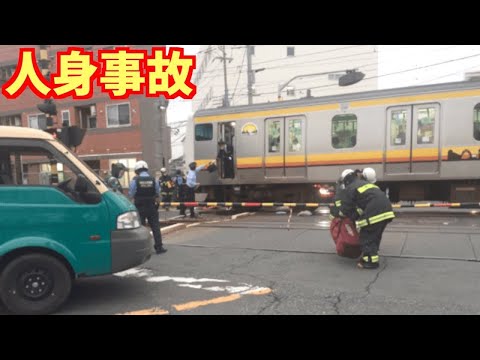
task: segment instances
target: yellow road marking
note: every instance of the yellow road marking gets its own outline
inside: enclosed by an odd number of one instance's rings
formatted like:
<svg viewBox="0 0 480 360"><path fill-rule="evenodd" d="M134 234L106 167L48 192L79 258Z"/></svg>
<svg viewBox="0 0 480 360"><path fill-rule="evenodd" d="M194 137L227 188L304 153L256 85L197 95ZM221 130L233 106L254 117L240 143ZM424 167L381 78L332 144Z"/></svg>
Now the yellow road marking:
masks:
<svg viewBox="0 0 480 360"><path fill-rule="evenodd" d="M205 300L195 301L189 302L182 304L178 304L171 306L177 311L186 311L195 309L200 307L217 304L225 303L235 301L247 295L257 296L266 295L272 293L272 289L268 288L254 288L254 289L244 292L240 294L232 294L227 296L223 296L211 299ZM152 308L119 314L116 315L165 315L169 314L169 311L158 308Z"/></svg>
<svg viewBox="0 0 480 360"><path fill-rule="evenodd" d="M121 314L117 314L120 315L168 315L169 313L169 311L161 309L162 308L152 308L150 309L149 309L134 311Z"/></svg>
<svg viewBox="0 0 480 360"><path fill-rule="evenodd" d="M233 295L219 297L208 300L198 301L194 301L182 304L174 305L172 306L178 311L182 311L191 310L196 308L213 304L218 304L222 303L231 302L240 299L242 296L239 294L231 294Z"/></svg>

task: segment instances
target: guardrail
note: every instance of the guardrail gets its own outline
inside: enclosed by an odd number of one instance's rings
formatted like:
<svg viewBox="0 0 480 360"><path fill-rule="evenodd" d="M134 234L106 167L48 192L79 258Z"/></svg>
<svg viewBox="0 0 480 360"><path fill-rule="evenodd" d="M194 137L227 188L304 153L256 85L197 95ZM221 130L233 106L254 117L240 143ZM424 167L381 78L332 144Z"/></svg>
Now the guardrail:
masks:
<svg viewBox="0 0 480 360"><path fill-rule="evenodd" d="M325 203L289 203L267 202L169 202L160 202L159 205L163 207L176 207L180 206L191 207L215 207L246 208L277 207L300 208L313 208L333 206L333 204ZM422 203L418 204L392 204L393 209L404 208L430 208L473 209L480 209L480 203Z"/></svg>

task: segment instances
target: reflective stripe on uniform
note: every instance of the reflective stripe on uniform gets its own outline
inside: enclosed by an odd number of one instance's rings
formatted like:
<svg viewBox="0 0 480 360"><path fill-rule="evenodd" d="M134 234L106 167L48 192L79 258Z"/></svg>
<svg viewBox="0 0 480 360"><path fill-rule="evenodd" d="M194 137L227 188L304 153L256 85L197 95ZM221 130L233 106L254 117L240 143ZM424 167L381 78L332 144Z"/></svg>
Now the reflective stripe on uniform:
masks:
<svg viewBox="0 0 480 360"><path fill-rule="evenodd" d="M357 212L359 215L363 215L364 212L363 211L361 208L357 208Z"/></svg>
<svg viewBox="0 0 480 360"><path fill-rule="evenodd" d="M393 211L389 211L391 212L387 212L362 220L358 221L357 224L360 227L366 227L364 226L375 224L386 220L395 218L395 215Z"/></svg>
<svg viewBox="0 0 480 360"><path fill-rule="evenodd" d="M375 263L379 262L379 256L377 255L373 255L375 256L364 256L363 259L364 262L368 262ZM369 261L370 260L372 261Z"/></svg>
<svg viewBox="0 0 480 360"><path fill-rule="evenodd" d="M363 193L368 190L373 188L377 188L379 187L373 184L366 184L362 186L357 189L357 190L359 193Z"/></svg>
<svg viewBox="0 0 480 360"><path fill-rule="evenodd" d="M342 205L342 201L341 200L337 200L335 203L336 208L337 207L340 207Z"/></svg>

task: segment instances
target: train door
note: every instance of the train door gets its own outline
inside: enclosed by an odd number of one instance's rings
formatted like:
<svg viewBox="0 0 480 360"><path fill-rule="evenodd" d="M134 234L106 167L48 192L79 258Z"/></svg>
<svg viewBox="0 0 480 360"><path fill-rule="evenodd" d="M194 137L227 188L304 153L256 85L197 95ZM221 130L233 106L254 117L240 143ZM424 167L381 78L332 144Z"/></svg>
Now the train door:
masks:
<svg viewBox="0 0 480 360"><path fill-rule="evenodd" d="M236 162L235 141L235 122L226 122L224 123L220 123L218 128L219 134L218 138L220 143L221 140L225 143L224 147L218 144L218 155L222 155L218 162L219 175L222 179L229 178L235 178L235 166Z"/></svg>
<svg viewBox="0 0 480 360"><path fill-rule="evenodd" d="M265 157L264 161L265 177L269 178L282 177L306 177L307 172L306 161L306 133L305 128L306 122L304 116L293 116L289 117L283 117L266 119L265 124Z"/></svg>
<svg viewBox="0 0 480 360"><path fill-rule="evenodd" d="M387 175L423 173L438 173L440 164L440 141L439 137L440 133L440 107L437 103L408 106L392 107L387 110L387 131L385 161L385 171Z"/></svg>

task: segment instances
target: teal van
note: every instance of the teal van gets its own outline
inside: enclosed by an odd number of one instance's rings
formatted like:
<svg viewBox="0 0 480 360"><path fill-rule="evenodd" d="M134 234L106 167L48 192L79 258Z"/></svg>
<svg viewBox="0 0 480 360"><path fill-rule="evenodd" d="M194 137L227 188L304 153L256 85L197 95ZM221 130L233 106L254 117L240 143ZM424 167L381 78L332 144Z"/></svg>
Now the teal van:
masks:
<svg viewBox="0 0 480 360"><path fill-rule="evenodd" d="M75 278L112 274L140 265L149 259L153 251L153 240L148 229L142 226L135 206L123 195L110 191L98 176L66 147L46 132L28 128L0 126L0 299L10 312L21 314L49 314L59 309L69 296Z"/></svg>

